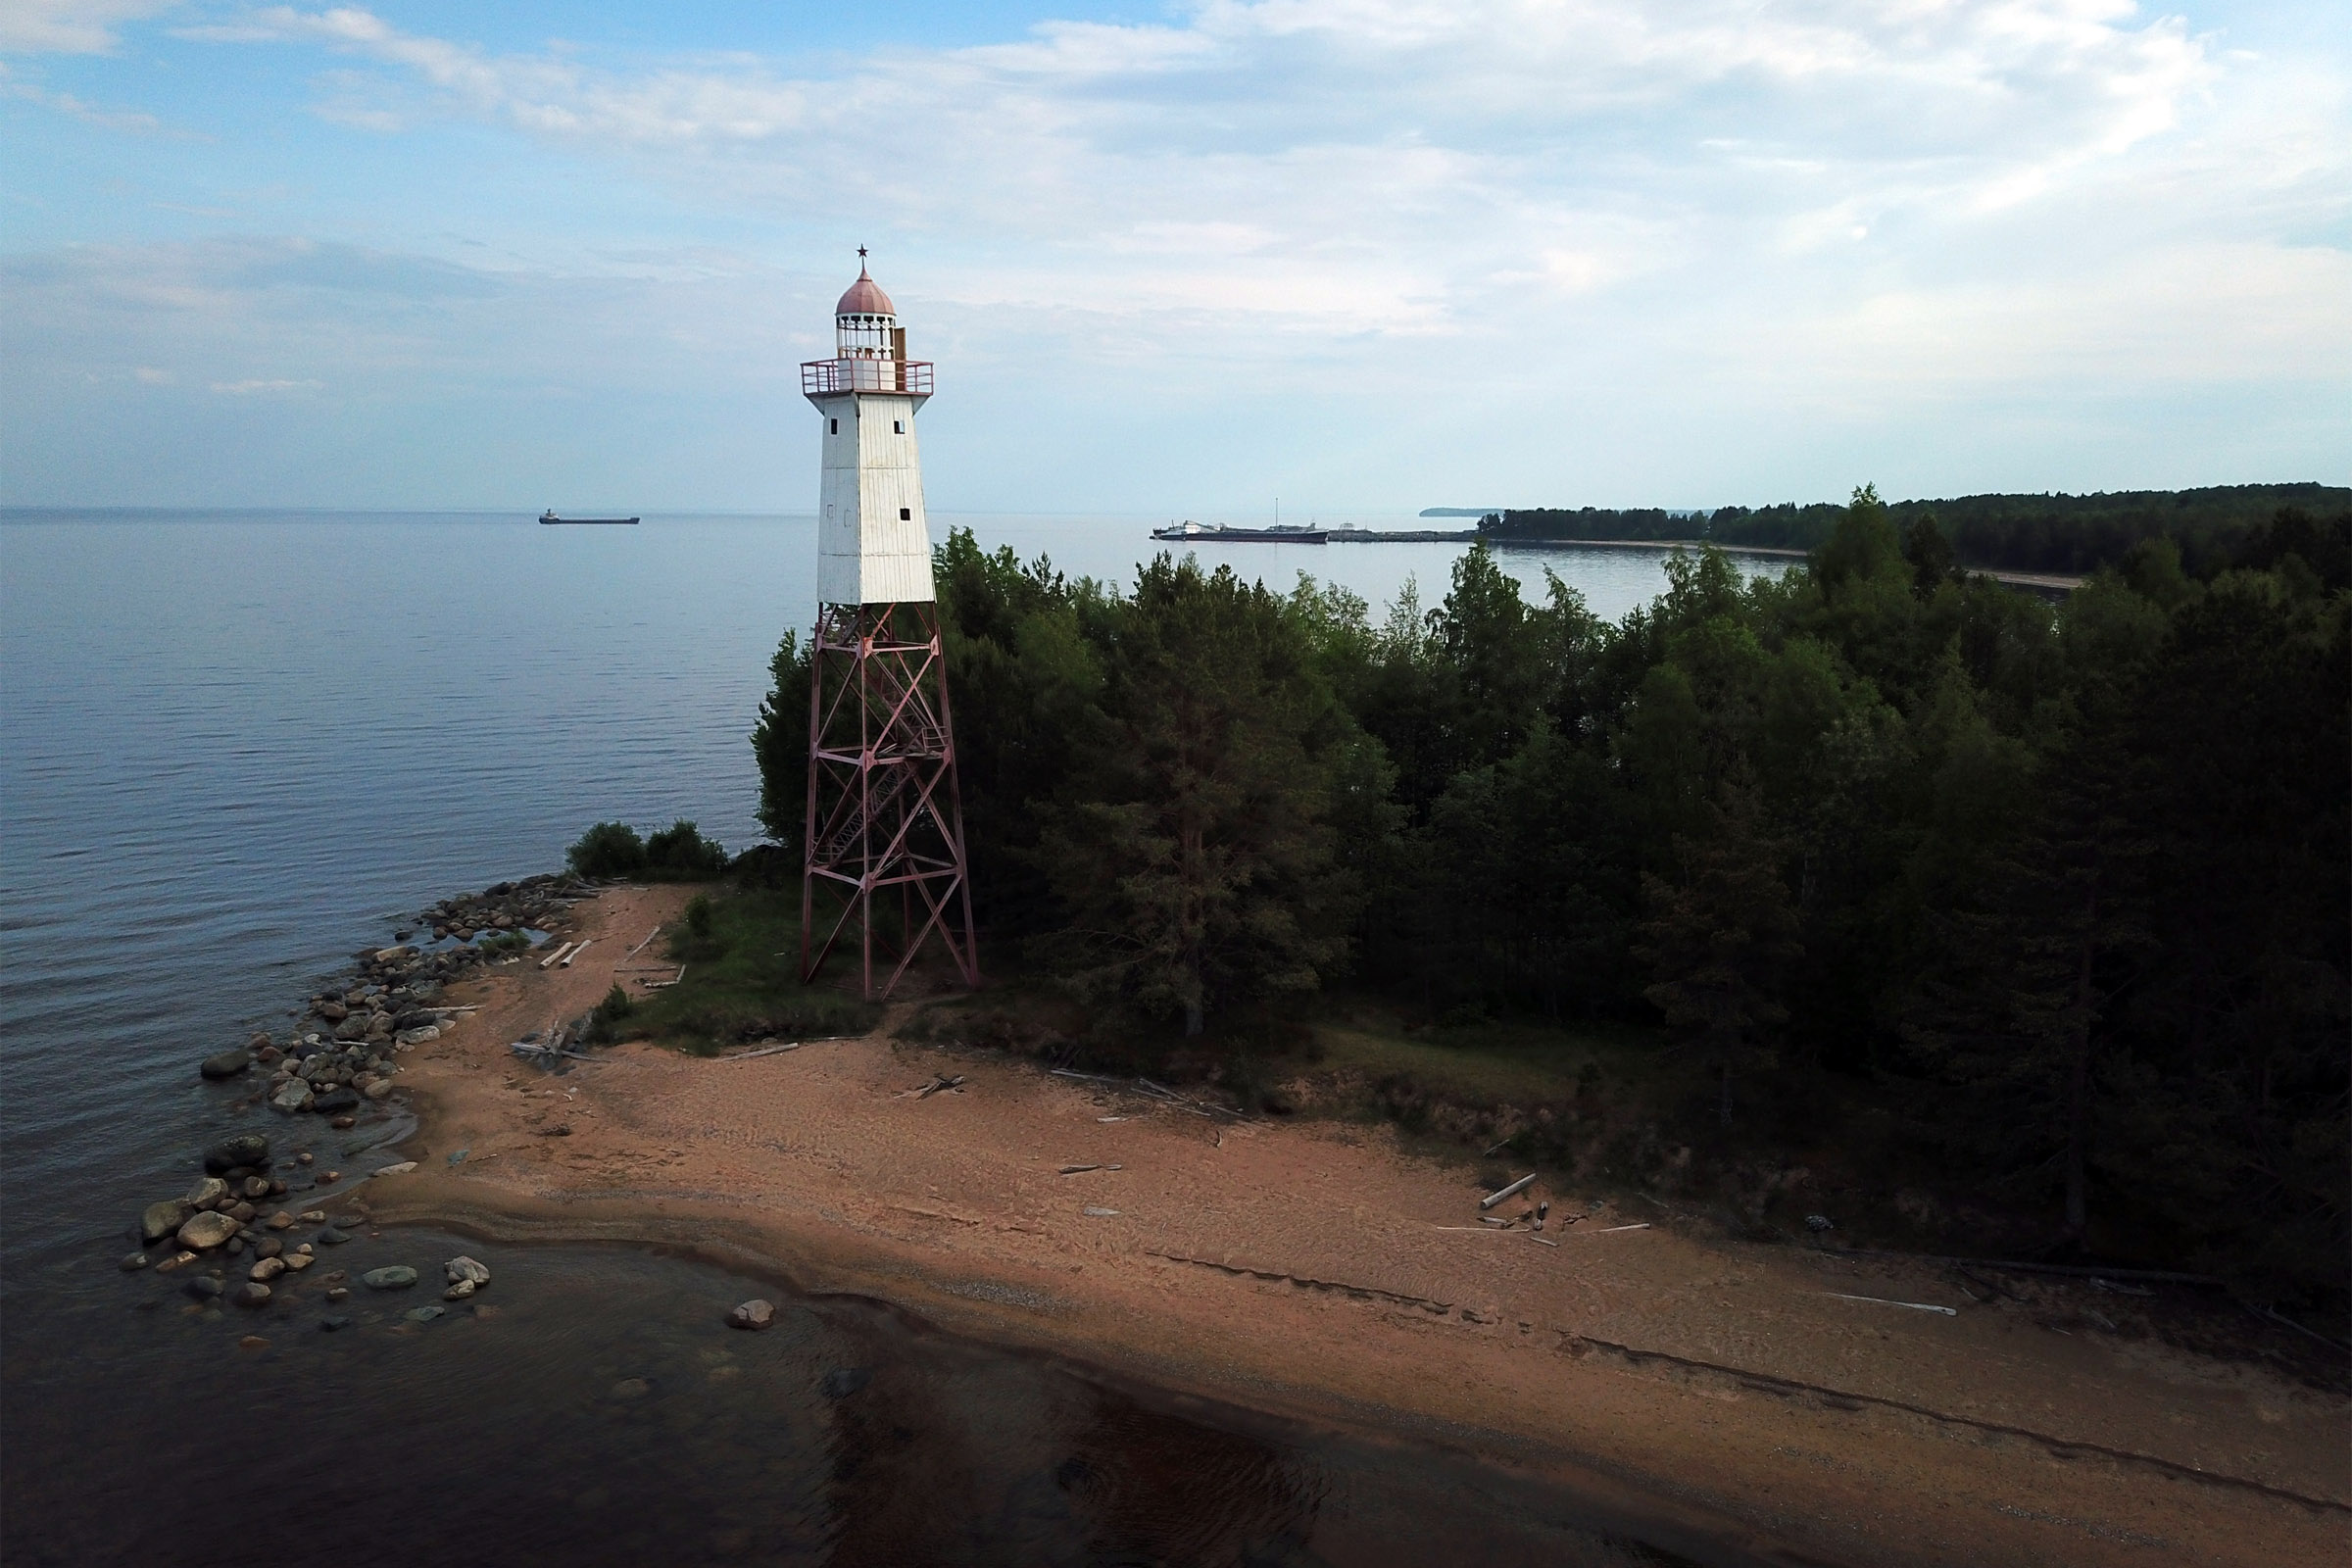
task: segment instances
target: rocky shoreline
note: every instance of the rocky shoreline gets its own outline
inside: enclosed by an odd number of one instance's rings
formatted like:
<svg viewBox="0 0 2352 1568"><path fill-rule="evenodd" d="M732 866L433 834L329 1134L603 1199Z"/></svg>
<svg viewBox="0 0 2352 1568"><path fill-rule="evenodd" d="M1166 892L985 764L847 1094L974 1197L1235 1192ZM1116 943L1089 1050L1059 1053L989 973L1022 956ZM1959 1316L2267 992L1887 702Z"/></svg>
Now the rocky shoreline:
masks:
<svg viewBox="0 0 2352 1568"><path fill-rule="evenodd" d="M337 1308L352 1298L353 1271L334 1267L310 1275L328 1250L352 1241L350 1213L331 1213L331 1205L366 1216L342 1171L325 1165L318 1131L362 1133L338 1152L355 1157L401 1141L407 1105L396 1085L402 1055L463 1024L473 1008L435 1005L445 987L485 964L511 964L567 925L572 906L599 894L597 885L569 874L545 874L454 896L420 911L414 928L396 929L394 946L361 951L347 979L311 995L282 1041L263 1032L197 1064L202 1078L242 1092L225 1106L233 1115L265 1107L284 1120L275 1134L244 1129L214 1141L201 1152L202 1174L183 1195L149 1202L130 1231L137 1248L119 1261L123 1273L183 1273L188 1314L219 1318L224 1304L280 1316L313 1301L325 1307L318 1328L332 1333L352 1324ZM442 1263L443 1302L464 1303L490 1283L487 1266L461 1255ZM414 1265L390 1264L359 1271L359 1286L386 1293L413 1289L422 1276ZM395 1160L355 1176L355 1181L393 1177L416 1170L416 1162ZM436 1303L408 1310L404 1317L421 1325L446 1314L450 1307Z"/></svg>

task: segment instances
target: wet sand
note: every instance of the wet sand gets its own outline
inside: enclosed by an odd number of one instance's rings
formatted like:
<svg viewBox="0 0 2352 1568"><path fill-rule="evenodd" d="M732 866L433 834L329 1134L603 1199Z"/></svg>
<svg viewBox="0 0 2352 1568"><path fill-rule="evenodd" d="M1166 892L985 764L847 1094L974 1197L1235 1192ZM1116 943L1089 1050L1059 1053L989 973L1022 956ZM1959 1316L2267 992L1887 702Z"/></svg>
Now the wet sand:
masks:
<svg viewBox="0 0 2352 1568"><path fill-rule="evenodd" d="M2274 1563L2338 1560L2352 1536L2346 1400L2149 1341L2055 1333L2010 1303L1972 1303L1931 1267L1693 1238L1556 1192L1545 1237L1480 1227L1470 1169L1413 1155L1381 1127L1203 1117L1116 1086L1047 1075L1032 1064L866 1038L734 1061L626 1045L552 1078L506 1051L517 1035L586 1011L612 987L628 948L677 911L691 889L631 887L580 906L573 934L594 940L578 963L543 972L533 958L455 987L449 1001L483 1004L468 1024L410 1054L399 1080L421 1113L416 1172L368 1183L357 1199L378 1222L437 1220L507 1238L623 1239L669 1244L787 1276L799 1289L874 1295L957 1333L1066 1355L1109 1372L1303 1418L1437 1443L1569 1483L1635 1516L1670 1517L1762 1555L1858 1563ZM965 1076L960 1093L912 1094L941 1072ZM1956 1317L1845 1297L1951 1305Z"/></svg>

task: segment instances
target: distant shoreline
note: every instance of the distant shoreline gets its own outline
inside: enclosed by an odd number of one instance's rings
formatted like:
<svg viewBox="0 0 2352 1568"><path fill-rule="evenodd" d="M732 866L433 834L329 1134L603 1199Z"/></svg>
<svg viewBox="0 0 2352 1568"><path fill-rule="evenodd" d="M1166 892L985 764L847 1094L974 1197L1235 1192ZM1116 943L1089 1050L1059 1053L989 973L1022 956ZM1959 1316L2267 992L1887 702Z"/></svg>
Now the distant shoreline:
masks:
<svg viewBox="0 0 2352 1568"><path fill-rule="evenodd" d="M1496 549L1582 547L1629 550L1697 550L1711 545L1729 555L1750 555L1794 560L1808 559L1809 551L1691 539L1648 540L1482 536L1477 530L1411 530L1390 531L1334 529L1328 532L1329 542L1473 542L1483 538ZM1986 576L2014 587L2069 592L2086 580L2081 576L1968 567L1973 574Z"/></svg>

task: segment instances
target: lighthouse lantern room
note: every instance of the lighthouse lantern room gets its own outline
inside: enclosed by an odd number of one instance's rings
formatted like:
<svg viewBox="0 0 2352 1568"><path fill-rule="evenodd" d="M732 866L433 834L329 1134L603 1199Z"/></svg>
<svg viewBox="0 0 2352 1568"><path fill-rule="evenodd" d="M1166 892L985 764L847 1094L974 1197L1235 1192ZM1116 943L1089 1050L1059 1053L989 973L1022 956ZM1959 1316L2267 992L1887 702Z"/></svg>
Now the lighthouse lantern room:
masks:
<svg viewBox="0 0 2352 1568"><path fill-rule="evenodd" d="M836 305L836 358L803 365L803 388L822 421L817 621L812 641L809 771L806 816L802 977L812 981L838 948L855 944L865 998L888 997L928 945L937 942L966 986L979 980L951 718L914 425L916 412L932 393L931 365L908 360L894 305L865 270Z"/></svg>

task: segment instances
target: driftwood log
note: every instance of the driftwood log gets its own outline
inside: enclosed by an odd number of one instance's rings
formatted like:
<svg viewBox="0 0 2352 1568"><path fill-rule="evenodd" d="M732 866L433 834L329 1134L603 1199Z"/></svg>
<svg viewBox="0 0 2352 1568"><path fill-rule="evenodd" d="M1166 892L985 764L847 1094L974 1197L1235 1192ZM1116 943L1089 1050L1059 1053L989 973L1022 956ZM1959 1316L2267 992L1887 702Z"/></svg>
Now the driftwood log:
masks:
<svg viewBox="0 0 2352 1568"><path fill-rule="evenodd" d="M1479 1205L1482 1211L1492 1208L1511 1197L1528 1189L1537 1179L1536 1173L1530 1173L1482 1199Z"/></svg>

